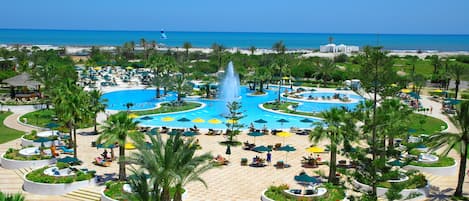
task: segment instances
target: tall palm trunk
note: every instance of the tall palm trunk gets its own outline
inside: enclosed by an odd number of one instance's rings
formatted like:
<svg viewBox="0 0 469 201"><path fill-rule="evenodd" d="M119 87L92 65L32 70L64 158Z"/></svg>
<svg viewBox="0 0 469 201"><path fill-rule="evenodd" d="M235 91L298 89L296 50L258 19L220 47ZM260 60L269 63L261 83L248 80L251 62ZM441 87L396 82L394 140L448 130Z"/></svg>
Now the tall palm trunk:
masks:
<svg viewBox="0 0 469 201"><path fill-rule="evenodd" d="M330 164L330 169L329 173L328 182L335 184L336 184L337 179L336 176L336 161L337 147L335 143L335 135L333 132L331 142L331 147Z"/></svg>
<svg viewBox="0 0 469 201"><path fill-rule="evenodd" d="M164 96L166 96L168 92L167 89L166 85L164 88Z"/></svg>
<svg viewBox="0 0 469 201"><path fill-rule="evenodd" d="M97 128L97 114L95 114L94 121L94 133L97 134L98 133Z"/></svg>
<svg viewBox="0 0 469 201"><path fill-rule="evenodd" d="M377 92L378 92L377 88L378 68L378 61L376 61L375 64L375 73L374 78L375 76L374 86L373 93L374 91L373 104L373 116L372 120L373 124L372 131L372 160L375 161L377 156L376 149L376 137L377 133L376 122L377 99ZM376 170L376 166L374 163L372 166L372 195L375 199L377 195L377 188L376 175L377 177Z"/></svg>
<svg viewBox="0 0 469 201"><path fill-rule="evenodd" d="M74 157L77 158L77 139L76 130L76 126L73 126L73 130L74 140L73 142L74 146L73 145L74 153Z"/></svg>
<svg viewBox="0 0 469 201"><path fill-rule="evenodd" d="M460 81L458 78L455 82L455 97L453 98L457 99L458 97L458 93L459 89Z"/></svg>
<svg viewBox="0 0 469 201"><path fill-rule="evenodd" d="M121 181L125 181L126 179L125 159L125 144L121 144L120 146L119 144L119 180Z"/></svg>
<svg viewBox="0 0 469 201"><path fill-rule="evenodd" d="M463 144L460 146L463 146L462 149L463 150L461 154L461 158L459 167L458 180L457 186L455 191L454 196L461 197L462 197L464 180L465 179L466 169L467 156L468 152L467 150L467 146L466 142L462 142L461 144Z"/></svg>
<svg viewBox="0 0 469 201"><path fill-rule="evenodd" d="M160 86L156 86L156 98L160 98Z"/></svg>
<svg viewBox="0 0 469 201"><path fill-rule="evenodd" d="M182 201L182 186L181 184L177 184L176 187L176 188L174 196L173 201Z"/></svg>
<svg viewBox="0 0 469 201"><path fill-rule="evenodd" d="M164 186L161 194L161 201L168 201L172 200L170 198L169 186L165 186L165 188Z"/></svg>
<svg viewBox="0 0 469 201"><path fill-rule="evenodd" d="M259 90L262 94L263 92L264 89L263 88L263 83L265 82L261 81L260 82L260 90Z"/></svg>

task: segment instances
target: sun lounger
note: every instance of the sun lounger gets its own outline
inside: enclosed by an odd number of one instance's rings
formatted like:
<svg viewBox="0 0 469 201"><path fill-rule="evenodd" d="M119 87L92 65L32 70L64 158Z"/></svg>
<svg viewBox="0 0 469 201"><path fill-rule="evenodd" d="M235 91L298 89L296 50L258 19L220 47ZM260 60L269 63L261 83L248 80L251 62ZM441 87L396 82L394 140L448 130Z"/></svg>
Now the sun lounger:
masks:
<svg viewBox="0 0 469 201"><path fill-rule="evenodd" d="M63 146L60 146L59 149L63 152L61 153L68 154L73 154L74 152L74 150L73 149L69 149Z"/></svg>
<svg viewBox="0 0 469 201"><path fill-rule="evenodd" d="M106 167L108 167L112 164L106 160L104 160L104 159L100 157L96 157L94 161L92 162L96 165Z"/></svg>

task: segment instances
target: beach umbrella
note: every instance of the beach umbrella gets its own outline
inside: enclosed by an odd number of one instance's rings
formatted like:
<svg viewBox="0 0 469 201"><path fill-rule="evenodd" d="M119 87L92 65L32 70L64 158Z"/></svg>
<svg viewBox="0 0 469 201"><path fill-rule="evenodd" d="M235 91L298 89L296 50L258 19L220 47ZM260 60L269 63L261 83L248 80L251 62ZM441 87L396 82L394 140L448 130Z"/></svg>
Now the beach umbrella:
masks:
<svg viewBox="0 0 469 201"><path fill-rule="evenodd" d="M321 153L325 152L325 149L321 148L322 147L312 146L314 147L310 147L305 150L309 153Z"/></svg>
<svg viewBox="0 0 469 201"><path fill-rule="evenodd" d="M152 120L153 118L149 116L146 116L141 119L143 120Z"/></svg>
<svg viewBox="0 0 469 201"><path fill-rule="evenodd" d="M256 123L264 124L268 122L267 121L262 119L259 119L254 121Z"/></svg>
<svg viewBox="0 0 469 201"><path fill-rule="evenodd" d="M128 66L124 69L130 70L135 69L131 66Z"/></svg>
<svg viewBox="0 0 469 201"><path fill-rule="evenodd" d="M66 140L70 139L70 136L68 135L61 135L60 138L62 140Z"/></svg>
<svg viewBox="0 0 469 201"><path fill-rule="evenodd" d="M238 121L233 119L229 119L228 118L227 123L232 124L236 123Z"/></svg>
<svg viewBox="0 0 469 201"><path fill-rule="evenodd" d="M99 66L95 67L93 69L97 71L103 69Z"/></svg>
<svg viewBox="0 0 469 201"><path fill-rule="evenodd" d="M135 144L128 142L130 143L126 143L124 147L126 151L127 150L131 150L136 149Z"/></svg>
<svg viewBox="0 0 469 201"><path fill-rule="evenodd" d="M197 123L202 123L206 121L201 118L197 118L193 120L192 121L192 122Z"/></svg>
<svg viewBox="0 0 469 201"><path fill-rule="evenodd" d="M74 163L78 163L79 161L80 160L74 157L66 156L66 157L58 159L57 162L67 163L68 164Z"/></svg>
<svg viewBox="0 0 469 201"><path fill-rule="evenodd" d="M263 146L258 146L253 149L253 151L260 152L264 152L271 151L271 149L267 147L262 145Z"/></svg>
<svg viewBox="0 0 469 201"><path fill-rule="evenodd" d="M33 142L42 143L52 141L48 138L44 137L40 137L34 140L33 141Z"/></svg>
<svg viewBox="0 0 469 201"><path fill-rule="evenodd" d="M414 98L416 99L420 99L419 93L418 95L416 92L410 92L409 95Z"/></svg>
<svg viewBox="0 0 469 201"><path fill-rule="evenodd" d="M277 120L277 122L280 122L282 127L283 127L283 123L288 123L289 121L285 119L282 118L282 119Z"/></svg>
<svg viewBox="0 0 469 201"><path fill-rule="evenodd" d="M294 180L300 183L309 183L307 184L314 183L319 183L319 181L314 177L312 177L306 174L301 174L299 175L294 177Z"/></svg>
<svg viewBox="0 0 469 201"><path fill-rule="evenodd" d="M174 121L174 118L170 117L163 117L162 120L163 122L167 122Z"/></svg>
<svg viewBox="0 0 469 201"><path fill-rule="evenodd" d="M398 85L393 83L392 85L391 83L391 87L397 87Z"/></svg>
<svg viewBox="0 0 469 201"><path fill-rule="evenodd" d="M408 129L409 134L410 133L414 133L418 131L417 130L412 128Z"/></svg>
<svg viewBox="0 0 469 201"><path fill-rule="evenodd" d="M424 144L420 144L415 147L421 149L427 148Z"/></svg>
<svg viewBox="0 0 469 201"><path fill-rule="evenodd" d="M282 77L283 80L289 80L291 78L284 76L286 77Z"/></svg>
<svg viewBox="0 0 469 201"><path fill-rule="evenodd" d="M283 144L285 144L285 138L292 136L292 133L284 131L277 133L276 135L280 137L283 137L284 141L283 139Z"/></svg>
<svg viewBox="0 0 469 201"><path fill-rule="evenodd" d="M248 135L254 137L254 143L255 145L255 141L256 137L263 136L264 134L260 132L255 132L257 131L248 133Z"/></svg>
<svg viewBox="0 0 469 201"><path fill-rule="evenodd" d="M98 144L96 147L97 149L102 148L108 148L111 149L116 147L114 146L116 145L112 144L106 146L105 144Z"/></svg>
<svg viewBox="0 0 469 201"><path fill-rule="evenodd" d="M51 129L57 128L61 126L59 124L54 122L51 122L47 124L46 123L45 127Z"/></svg>
<svg viewBox="0 0 469 201"><path fill-rule="evenodd" d="M194 136L197 134L195 132L191 131L185 131L183 134L183 136L190 137Z"/></svg>
<svg viewBox="0 0 469 201"><path fill-rule="evenodd" d="M218 119L214 118L207 121L210 123L213 124L219 124L222 122Z"/></svg>
<svg viewBox="0 0 469 201"><path fill-rule="evenodd" d="M436 89L431 92L439 93L442 93L444 91L440 89Z"/></svg>
<svg viewBox="0 0 469 201"><path fill-rule="evenodd" d="M445 101L444 102L452 105L456 105L460 103L461 101L460 100L452 99L445 99Z"/></svg>
<svg viewBox="0 0 469 201"><path fill-rule="evenodd" d="M138 117L138 115L134 113L130 113L128 116L128 118L132 118L131 119Z"/></svg>
<svg viewBox="0 0 469 201"><path fill-rule="evenodd" d="M413 91L410 89L401 89L401 92L404 93L409 93Z"/></svg>
<svg viewBox="0 0 469 201"><path fill-rule="evenodd" d="M293 147L289 145L285 145L287 146L283 146L278 149L278 150L287 152L285 158L285 163L287 163L287 157L289 152L296 151L296 148Z"/></svg>
<svg viewBox="0 0 469 201"><path fill-rule="evenodd" d="M405 164L399 160L396 159L396 160L386 163L392 166L403 167Z"/></svg>
<svg viewBox="0 0 469 201"><path fill-rule="evenodd" d="M184 117L185 118L181 118L176 121L183 122L188 122L191 120L189 119L188 119Z"/></svg>
<svg viewBox="0 0 469 201"><path fill-rule="evenodd" d="M314 121L310 119L305 118L301 120L300 121L300 122L305 123L310 123L314 122Z"/></svg>
<svg viewBox="0 0 469 201"><path fill-rule="evenodd" d="M180 131L174 129L170 132L166 134L170 135L176 135L182 133Z"/></svg>
<svg viewBox="0 0 469 201"><path fill-rule="evenodd" d="M158 133L158 128L152 128L149 132L150 135L157 135Z"/></svg>

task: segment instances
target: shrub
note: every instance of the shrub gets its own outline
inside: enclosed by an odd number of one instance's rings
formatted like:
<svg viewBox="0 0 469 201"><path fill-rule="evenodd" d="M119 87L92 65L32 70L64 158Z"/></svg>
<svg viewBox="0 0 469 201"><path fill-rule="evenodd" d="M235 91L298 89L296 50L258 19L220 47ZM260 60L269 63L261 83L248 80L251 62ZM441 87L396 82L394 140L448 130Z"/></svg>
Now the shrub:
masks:
<svg viewBox="0 0 469 201"><path fill-rule="evenodd" d="M94 177L94 173L90 172L85 173L81 171L79 171L75 172L75 175L65 176L53 176L44 174L44 170L48 168L50 168L50 166L45 166L47 167L40 168L35 170L31 172L26 175L26 178L31 181L41 183L55 184L64 183L71 183L77 181L82 181L91 179Z"/></svg>
<svg viewBox="0 0 469 201"><path fill-rule="evenodd" d="M42 155L24 156L20 154L18 149L9 148L5 153L4 158L12 160L26 161L35 160L45 160L53 158L51 157L53 156L43 155Z"/></svg>

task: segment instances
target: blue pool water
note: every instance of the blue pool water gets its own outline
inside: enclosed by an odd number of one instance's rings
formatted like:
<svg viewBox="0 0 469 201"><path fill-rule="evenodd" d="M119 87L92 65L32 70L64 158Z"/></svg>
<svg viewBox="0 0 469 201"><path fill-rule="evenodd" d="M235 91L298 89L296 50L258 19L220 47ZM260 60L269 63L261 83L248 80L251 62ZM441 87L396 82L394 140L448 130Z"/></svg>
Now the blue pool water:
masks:
<svg viewBox="0 0 469 201"><path fill-rule="evenodd" d="M224 102L217 100L189 99L185 100L201 102L206 105L202 108L196 109L192 111L172 114L167 114L149 115L154 119L148 120L142 120L143 116L136 118L144 126L158 126L181 127L191 127L195 125L200 128L206 128L223 129L227 127L224 123L216 124L209 123L208 120L215 119L225 122L226 120L222 114L226 107ZM246 117L242 119L240 123L244 124L246 129L252 122L259 119L263 119L267 121L266 126L270 129L284 129L294 127L306 128L311 127L311 123L303 123L299 121L306 117L275 113L260 109L259 104L275 100L278 95L278 90L273 87L269 90L267 90L268 94L264 96L251 96L247 95L252 92L248 88L243 86L240 89L242 107L241 110ZM155 89L142 89L138 90L128 90L105 93L102 97L108 99L108 109L113 110L126 110L125 104L129 102L135 103L131 110L138 110L154 108L157 103L176 99L176 93L170 92L166 98L155 99ZM300 101L296 101L302 103L299 109L308 108L303 111L313 111L318 112L326 110L333 107L339 107L344 106L350 108L355 107L357 103L323 103ZM182 118L186 118L192 120L200 118L206 121L202 123L186 122L176 121ZM276 121L283 118L290 122L281 124ZM260 129L265 125L259 124L254 123L255 127ZM162 121L167 117L173 118L173 121ZM310 117L307 118L316 121L320 120Z"/></svg>

